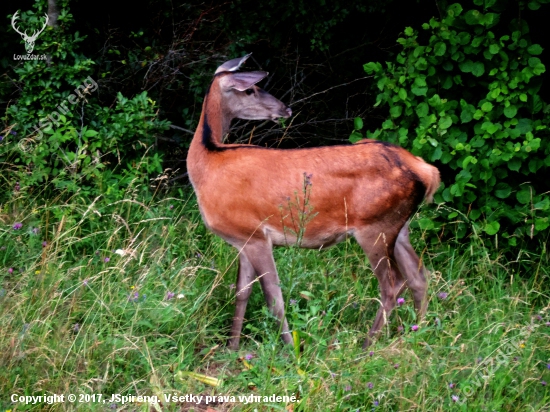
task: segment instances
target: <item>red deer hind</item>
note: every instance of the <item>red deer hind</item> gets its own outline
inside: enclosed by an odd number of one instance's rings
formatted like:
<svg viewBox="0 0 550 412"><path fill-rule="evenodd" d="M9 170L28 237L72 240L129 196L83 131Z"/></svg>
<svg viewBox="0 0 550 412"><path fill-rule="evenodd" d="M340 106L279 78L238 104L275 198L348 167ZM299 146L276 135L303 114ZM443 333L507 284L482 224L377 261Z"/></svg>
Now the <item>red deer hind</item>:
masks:
<svg viewBox="0 0 550 412"><path fill-rule="evenodd" d="M354 236L368 257L379 284L382 303L363 347L369 346L371 338L382 328L402 291L407 287L412 291L415 307L422 317L426 310L427 272L410 244L408 232L409 220L424 198L430 202L440 183L439 170L402 148L382 141L364 140L356 144L302 149L277 149L238 144L222 144L233 118L253 120L288 118L292 113L290 108L256 85L269 74L261 71L236 72L248 56L225 62L218 68L204 100L201 117L189 149L187 160L188 174L197 196L199 206L205 226L239 250L239 265L236 292L236 309L232 324L229 348L238 349L245 311L254 281L259 279L269 310L279 319L283 342L291 343L292 339L285 316L284 301L272 252L273 246L287 246L293 244L306 248L324 248L342 241L348 236ZM289 197L301 196L303 200L304 175L309 186L308 204L314 215L301 235L287 228L292 227L291 213L283 214Z"/></svg>

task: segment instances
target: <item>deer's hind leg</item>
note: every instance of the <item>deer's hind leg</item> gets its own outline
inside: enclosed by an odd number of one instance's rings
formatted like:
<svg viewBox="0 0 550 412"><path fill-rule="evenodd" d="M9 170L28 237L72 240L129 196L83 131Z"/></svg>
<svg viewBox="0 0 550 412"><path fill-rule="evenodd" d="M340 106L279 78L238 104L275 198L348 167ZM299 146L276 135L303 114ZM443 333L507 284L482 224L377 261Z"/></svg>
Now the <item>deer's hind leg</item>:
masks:
<svg viewBox="0 0 550 412"><path fill-rule="evenodd" d="M394 261L394 250L397 233L393 234L371 229L367 229L354 235L366 254L369 260L375 275L378 279L381 298L381 303L370 331L367 338L364 343L363 348L368 347L371 343L371 338L376 336L385 324L392 311L396 304L396 300L399 295L406 286L405 279Z"/></svg>
<svg viewBox="0 0 550 412"><path fill-rule="evenodd" d="M424 267L418 256L413 249L409 239L409 222L407 222L400 231L396 241L394 255L399 268L401 272L406 278L406 286L412 291L415 307L421 319L423 318L427 309L427 282L426 278L429 273Z"/></svg>

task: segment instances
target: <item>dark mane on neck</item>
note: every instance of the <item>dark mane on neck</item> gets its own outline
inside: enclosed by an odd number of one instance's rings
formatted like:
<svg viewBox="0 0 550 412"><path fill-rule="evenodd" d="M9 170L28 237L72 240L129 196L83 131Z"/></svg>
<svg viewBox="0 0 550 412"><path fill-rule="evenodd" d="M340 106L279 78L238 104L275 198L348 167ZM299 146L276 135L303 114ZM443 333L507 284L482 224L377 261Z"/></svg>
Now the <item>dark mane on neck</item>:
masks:
<svg viewBox="0 0 550 412"><path fill-rule="evenodd" d="M212 130L208 121L208 117L206 113L204 115L202 130L202 143L207 150L212 151L219 151L224 150L213 140Z"/></svg>

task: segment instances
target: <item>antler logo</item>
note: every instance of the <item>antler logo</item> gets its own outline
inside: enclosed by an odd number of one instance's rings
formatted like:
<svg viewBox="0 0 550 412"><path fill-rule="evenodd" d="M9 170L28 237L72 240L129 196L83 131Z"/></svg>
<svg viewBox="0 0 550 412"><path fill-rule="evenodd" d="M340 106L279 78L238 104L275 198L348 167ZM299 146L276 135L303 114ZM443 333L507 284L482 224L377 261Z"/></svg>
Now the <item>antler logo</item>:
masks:
<svg viewBox="0 0 550 412"><path fill-rule="evenodd" d="M12 16L12 18L12 26L16 32L20 34L25 42L25 49L28 54L32 53L34 48L36 39L42 32L45 28L49 20L48 15L44 14L46 19L43 26L39 31L35 31L31 36L27 35L26 31L22 32L18 30L15 23L18 18L19 20L18 11Z"/></svg>

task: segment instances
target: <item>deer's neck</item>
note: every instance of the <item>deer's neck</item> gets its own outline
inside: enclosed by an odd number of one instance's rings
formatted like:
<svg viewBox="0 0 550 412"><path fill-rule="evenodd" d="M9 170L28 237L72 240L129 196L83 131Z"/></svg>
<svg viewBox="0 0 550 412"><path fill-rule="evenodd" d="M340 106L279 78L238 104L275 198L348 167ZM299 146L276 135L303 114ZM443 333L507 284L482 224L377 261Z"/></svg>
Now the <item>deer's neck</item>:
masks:
<svg viewBox="0 0 550 412"><path fill-rule="evenodd" d="M189 176L194 186L201 183L202 176L208 173L208 169L214 154L221 151L223 138L229 130L231 118L228 114L224 112L219 98L214 97L219 96L219 92L211 90L206 96L203 104L203 108L199 122L188 152L187 161L187 167Z"/></svg>
<svg viewBox="0 0 550 412"><path fill-rule="evenodd" d="M231 116L223 108L221 102L221 92L218 85L215 81L211 86L204 100L202 114L193 140L199 139L204 147L208 150L215 150L217 146L221 145L223 141L223 137L228 133L231 121Z"/></svg>

